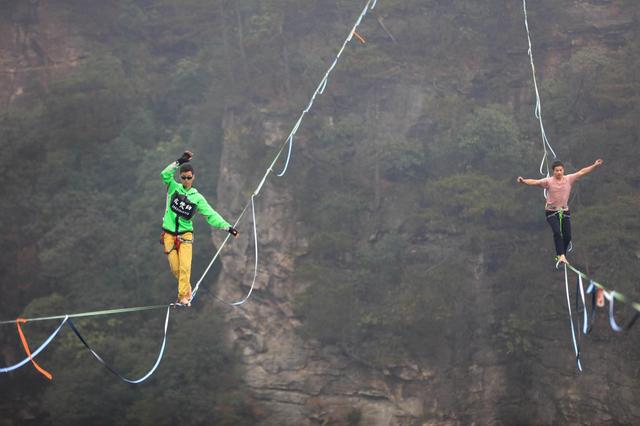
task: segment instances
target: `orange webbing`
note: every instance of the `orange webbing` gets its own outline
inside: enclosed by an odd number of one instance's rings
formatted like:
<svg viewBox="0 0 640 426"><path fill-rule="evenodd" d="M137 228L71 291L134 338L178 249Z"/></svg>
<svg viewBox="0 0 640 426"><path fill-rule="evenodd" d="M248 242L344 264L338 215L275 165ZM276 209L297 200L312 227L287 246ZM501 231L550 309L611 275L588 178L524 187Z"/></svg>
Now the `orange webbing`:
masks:
<svg viewBox="0 0 640 426"><path fill-rule="evenodd" d="M353 35L357 38L360 43L364 44L366 43L365 39L361 36L354 30L353 33Z"/></svg>
<svg viewBox="0 0 640 426"><path fill-rule="evenodd" d="M27 322L24 318L17 318L16 323L23 347L30 360L36 369L42 374L50 380L52 380L52 374L42 368L38 364L33 358L27 341L20 324L23 323L23 324Z"/></svg>

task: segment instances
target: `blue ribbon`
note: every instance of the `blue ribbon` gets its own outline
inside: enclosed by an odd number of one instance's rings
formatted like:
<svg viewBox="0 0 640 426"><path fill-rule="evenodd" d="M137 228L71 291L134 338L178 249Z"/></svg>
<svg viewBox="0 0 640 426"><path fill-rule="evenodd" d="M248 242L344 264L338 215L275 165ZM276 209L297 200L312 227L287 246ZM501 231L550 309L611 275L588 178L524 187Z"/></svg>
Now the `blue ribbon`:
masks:
<svg viewBox="0 0 640 426"><path fill-rule="evenodd" d="M586 306L585 293L582 279L582 275L578 275L578 279L576 291L576 311L578 311L578 295L582 301L583 311L583 334L587 335L588 331L588 315Z"/></svg>
<svg viewBox="0 0 640 426"><path fill-rule="evenodd" d="M54 331L45 341L38 349L33 352L31 358L27 357L20 362L11 366L0 368L0 373L7 373L13 371L22 367L27 364L48 346L53 340L67 321L70 321L66 315L61 323Z"/></svg>
<svg viewBox="0 0 640 426"><path fill-rule="evenodd" d="M292 152L293 137L297 132L300 125L304 117L311 109L317 96L323 94L327 85L329 76L337 64L346 46L351 40L355 31L369 10L373 10L378 0L369 0L361 12L352 29L342 45L332 63L316 88L309 101L307 106L302 112L298 120L286 139L286 143L288 143L288 151L286 160L282 171L276 175L281 178L286 173ZM265 179L270 171L271 167L270 167L265 175ZM282 151L279 151L274 162L279 156ZM259 193L259 188L255 193Z"/></svg>
<svg viewBox="0 0 640 426"><path fill-rule="evenodd" d="M575 329L573 319L571 308L571 304L570 297L568 281L567 267L565 263L564 265L565 285L568 310L570 322L572 338L576 359L577 368L582 372L582 367L580 359L580 350L577 342Z"/></svg>
<svg viewBox="0 0 640 426"><path fill-rule="evenodd" d="M542 114L542 105L536 77L535 68L532 50L532 45L528 21L526 0L523 0L523 7L525 26L528 43L528 56L529 56L536 98L536 103L534 111L534 116L538 119L540 128L544 153L540 166L540 174L545 175L543 168L546 164L546 176L549 177L549 168L547 162L549 151L556 159L556 155L550 143L549 143L543 123ZM545 199L546 197L546 190L545 192Z"/></svg>
<svg viewBox="0 0 640 426"><path fill-rule="evenodd" d="M145 375L138 379L128 379L113 368L98 354L94 351L80 333L70 319L67 323L72 330L83 344L101 364L102 364L112 373L125 382L132 384L138 384L143 382L149 378L154 373L161 361L165 349L167 338L167 333L171 307L171 304L167 309L164 327L164 332L163 341L156 361L154 365Z"/></svg>
<svg viewBox="0 0 640 426"><path fill-rule="evenodd" d="M616 332L620 332L624 329L618 325L615 319L614 314L615 291L608 292L604 291L604 296L609 302L609 322L612 329Z"/></svg>
<svg viewBox="0 0 640 426"><path fill-rule="evenodd" d="M257 229L257 225L256 220L254 199L255 195L251 196L251 201L253 224L254 244L255 252L254 273L252 282L249 291L245 297L239 301L230 303L228 303L232 306L238 306L244 304L250 297L254 288L257 276L258 264L258 250Z"/></svg>

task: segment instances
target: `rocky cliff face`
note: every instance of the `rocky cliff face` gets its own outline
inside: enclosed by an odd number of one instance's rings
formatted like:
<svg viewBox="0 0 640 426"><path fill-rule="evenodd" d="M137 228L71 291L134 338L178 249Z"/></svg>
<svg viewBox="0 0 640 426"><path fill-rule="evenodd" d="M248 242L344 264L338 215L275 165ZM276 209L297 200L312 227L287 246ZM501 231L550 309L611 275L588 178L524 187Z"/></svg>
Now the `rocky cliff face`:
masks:
<svg viewBox="0 0 640 426"><path fill-rule="evenodd" d="M602 401L592 417L579 417L578 400L597 398L598 377L590 377L577 386L574 374L568 373L554 384L553 376L566 368L544 354L554 353L550 346L566 344L566 330L559 330L560 316L548 322L553 331L542 333L539 341L543 354L536 371L543 379L536 383L516 385L519 374L505 365L504 354L493 346L493 336L497 333L496 312L509 308L509 302L483 281L486 265L482 253L474 260L475 272L467 297L471 301L458 314L461 330L449 338L447 346L437 349L436 361L412 360L380 368L369 365L341 348L323 345L300 334L299 323L293 312L293 300L306 284L292 279L296 259L307 252L308 228L294 218L293 194L285 182L272 175L257 200L260 261L256 290L251 300L240 308L220 308L227 323L227 341L237 352L244 366L245 379L264 411L264 425L361 424L372 425L499 424L511 419L521 422L601 423L614 421L629 422L638 421L638 412L612 415L615 410ZM580 23L574 28L560 29L560 37L567 43L537 48L541 72L549 73L577 47L589 46L606 48L619 42L632 27L633 19L621 13L615 1L581 1L572 3L571 12ZM242 237L226 248L222 259L224 266L218 285L219 298L236 301L248 290L253 270L253 243L247 214ZM404 87L400 83L391 86L381 113L392 119L369 123L374 134L388 132L390 122L394 122L392 131L405 134L427 116L421 101L430 89L425 87ZM245 170L233 168L238 156L237 139L231 136L243 121L242 114L228 114L225 126L226 136L218 194L225 204L230 203L224 194L236 194L231 204L236 212L242 208L256 182L247 181ZM266 112L259 128L252 129L271 147L283 141L290 123ZM518 412L520 398L530 398L534 407ZM294 148L298 154L305 149L302 141ZM522 51L522 66L527 68L526 51Z"/></svg>
<svg viewBox="0 0 640 426"><path fill-rule="evenodd" d="M293 312L294 300L307 284L293 279L296 260L308 253L309 226L294 214L294 192L287 186L287 175L282 180L272 175L256 200L260 259L255 291L249 302L236 309L220 304L219 311L227 323L226 340L235 350L244 367L244 379L260 405L265 425L359 424L366 425L499 424L510 418L537 423L639 423L640 413L634 401L637 373L632 366L616 365L615 380L595 375L578 379L556 355L558 346L569 348L562 302L556 301L558 316L547 320L536 345L542 348L533 374L541 378L534 383L519 383L519 372L511 370L504 361L504 353L493 345L499 313L512 307L501 289L487 287L485 279L487 261L481 252L472 261L475 271L465 298L469 301L456 312L458 331L447 337L445 345L439 345L432 360L409 359L380 367L369 364L346 349L320 343L301 334L300 322ZM44 86L69 72L85 55L82 37L60 23L51 2L44 0L11 1L10 13L2 15L0 29L0 109L20 101L34 80ZM535 46L540 72L548 74L577 48L588 46L609 48L618 44L633 29L634 19L621 13L617 0L579 1L570 3L577 25L559 30L553 44ZM293 123L268 109L257 124L241 112L227 112L224 125L225 137L218 190L220 202L230 212L239 213L257 183L256 172L241 168L243 154L237 128L250 128L252 134L262 135L249 143L264 141L270 153L283 139ZM432 83L412 86L398 78L384 91L385 104L378 107L383 118L369 124L374 135L393 131L405 135L431 115L423 101L434 89ZM238 300L246 294L253 275L253 241L250 211L241 223L241 236L226 247L222 255L223 269L217 285L218 298L229 301ZM514 89L515 99L529 107L531 89L529 85ZM382 190L380 208L392 217L400 217L393 204L383 201L393 193ZM295 156L305 152L304 138L296 141L292 167L296 167ZM539 408L516 415L524 398ZM608 342L595 339L591 351L605 353ZM523 67L527 67L526 50L518 51ZM586 407L592 416L580 418L579 412ZM616 398L606 395L611 390L619 391Z"/></svg>
<svg viewBox="0 0 640 426"><path fill-rule="evenodd" d="M483 258L479 257L471 291L474 304L465 312L459 312L465 329L451 338L451 346L438 349L440 362L423 364L420 360L408 360L404 363L375 367L340 347L323 345L300 334L298 321L293 312L294 298L303 290L305 283L293 280L295 260L308 252L308 226L295 220L293 194L287 187L286 180L272 176L256 199L260 260L255 290L249 302L238 308L221 307L227 323L227 340L242 359L247 383L264 410L264 424L277 425L350 424L385 425L448 424L466 423L467 419L459 412L471 412L484 423L496 422L500 413L496 406L505 391L505 369L492 349L481 342L489 341L494 307L490 293L482 290ZM239 300L248 291L253 275L253 241L250 228L251 216L248 211L243 222L242 235L225 249L222 259L224 269L218 283L218 296L225 301ZM240 162L235 129L250 126L230 112L225 123L227 139L221 161L223 165L218 192L222 201L234 211L240 211L246 201L247 190L258 182L248 181L246 171L229 167ZM398 85L385 94L387 105L394 106L394 111L381 111L383 118L373 125L372 134L386 132L391 121L397 122L394 131L407 133L425 113L423 97L428 95L422 87ZM265 112L257 133L262 134L267 145L274 146L286 138L287 124ZM474 329L473 341L465 343L467 327L480 318ZM388 211L390 217L399 217L392 202L387 207L383 201L382 209ZM295 156L304 155L304 140L300 140ZM231 201L225 194L235 194Z"/></svg>
<svg viewBox="0 0 640 426"><path fill-rule="evenodd" d="M65 75L85 57L82 37L64 24L58 15L55 5L45 0L28 0L24 1L10 2L3 6L3 13L0 19L0 104L2 108L10 106L13 102L17 102L31 89L38 84L46 88L49 82L60 78Z"/></svg>

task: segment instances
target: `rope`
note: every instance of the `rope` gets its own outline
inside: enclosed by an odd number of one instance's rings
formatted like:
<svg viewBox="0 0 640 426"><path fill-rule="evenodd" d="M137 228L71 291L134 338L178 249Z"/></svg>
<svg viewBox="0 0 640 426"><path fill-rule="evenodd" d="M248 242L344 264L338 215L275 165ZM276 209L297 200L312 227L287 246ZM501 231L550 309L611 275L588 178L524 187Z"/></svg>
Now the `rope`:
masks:
<svg viewBox="0 0 640 426"><path fill-rule="evenodd" d="M252 282L249 291L245 297L239 301L230 303L229 304L233 306L238 306L244 304L248 300L251 295L254 288L257 276L258 264L258 251L257 228L255 210L254 202L255 194L251 198L251 202L253 221L253 231L254 239L255 257L254 272Z"/></svg>
<svg viewBox="0 0 640 426"><path fill-rule="evenodd" d="M72 330L94 357L110 371L124 381L133 384L141 383L150 377L156 370L162 358L166 343L170 308L181 305L173 303L168 305L154 305L104 310L61 315L37 317L25 319L0 321L0 325L16 323L22 338L21 323L59 319L63 319L62 323L36 351L30 354L25 338L22 342L29 357L17 364L0 369L0 373L6 373L19 368L31 361L37 369L39 367L33 359L52 342L64 324L68 323ZM159 309L167 308L162 346L156 362L149 372L139 379L134 380L126 378L111 367L92 349L73 324L69 318L89 317ZM246 212L250 204L252 208L255 253L254 274L249 293L242 299L235 302L226 302L216 297L219 301L232 306L239 306L245 303L252 295L257 277L258 257L257 229L254 198L258 196L268 177L283 151L284 147L288 145L287 157L282 171L276 175L282 177L286 172L290 161L294 136L297 132L305 115L309 112L313 105L317 96L323 94L326 88L329 76L335 67L346 46L353 36L357 28L369 10L374 10L378 0L368 0L366 4L338 52L333 62L324 75L310 99L306 107L302 112L285 141L281 144L273 160L249 200L236 220L233 226L236 227ZM197 282L192 292L190 302L194 300L205 277L229 240L231 234L228 234L219 247Z"/></svg>
<svg viewBox="0 0 640 426"><path fill-rule="evenodd" d="M548 161L549 153L550 152L555 160L556 154L548 140L544 126L542 116L542 107L540 95L537 83L535 68L532 50L532 45L528 21L526 0L523 0L523 7L525 27L527 35L528 45L528 54L530 61L536 98L536 102L534 112L536 119L538 119L540 128L543 148L544 153L541 162L539 170L541 175L545 175L543 168L544 166L546 170L546 176L550 177ZM546 197L546 190L545 192L545 199Z"/></svg>
<svg viewBox="0 0 640 426"><path fill-rule="evenodd" d="M240 216L235 222L234 227L238 224L240 220L251 204L254 214L254 239L256 238L255 219L254 198L258 196L269 175L273 172L274 168L285 148L288 147L286 159L282 171L276 174L278 177L282 177L286 173L291 159L294 137L299 129L305 116L311 109L318 95L322 95L327 85L328 80L331 73L336 66L340 58L348 43L353 37L354 33L369 10L373 10L378 0L368 0L345 40L342 44L332 63L323 76L312 95L306 107L301 113L287 137L280 146L273 159L243 210ZM229 239L228 235L221 245L193 290L191 300L194 299L197 292L202 281L212 265L218 257L222 249L226 244ZM246 297L239 301L231 303L218 299L233 306L238 306L246 302L251 295L253 290L257 273L257 240L255 243L256 259L253 282L250 290Z"/></svg>

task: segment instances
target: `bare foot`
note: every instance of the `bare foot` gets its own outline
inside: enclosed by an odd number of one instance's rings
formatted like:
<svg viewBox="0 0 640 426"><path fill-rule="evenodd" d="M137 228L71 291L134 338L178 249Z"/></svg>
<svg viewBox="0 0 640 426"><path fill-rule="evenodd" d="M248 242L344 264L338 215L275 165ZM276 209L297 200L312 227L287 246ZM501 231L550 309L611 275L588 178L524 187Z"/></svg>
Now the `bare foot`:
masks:
<svg viewBox="0 0 640 426"><path fill-rule="evenodd" d="M596 303L598 307L604 307L605 305L605 301L604 296L603 289L599 288L597 288L596 293Z"/></svg>

